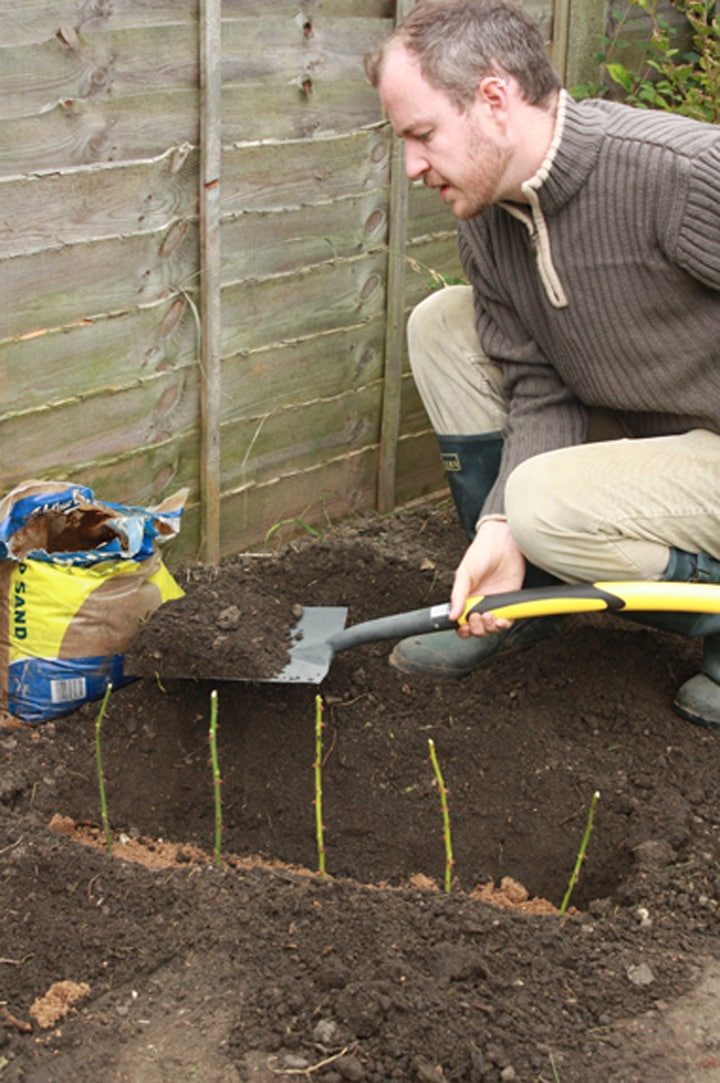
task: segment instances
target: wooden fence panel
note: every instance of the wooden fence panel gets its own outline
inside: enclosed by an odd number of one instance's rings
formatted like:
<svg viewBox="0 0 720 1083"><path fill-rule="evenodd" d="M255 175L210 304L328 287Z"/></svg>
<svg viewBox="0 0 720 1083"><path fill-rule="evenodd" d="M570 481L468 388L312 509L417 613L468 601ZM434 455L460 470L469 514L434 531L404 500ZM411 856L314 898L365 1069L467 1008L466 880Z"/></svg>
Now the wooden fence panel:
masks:
<svg viewBox="0 0 720 1083"><path fill-rule="evenodd" d="M91 485L106 498L151 505L184 484L191 494L176 554L197 555L203 526L201 360L199 184L200 137L199 30L205 7L196 0L23 0L0 0L0 284L0 486L3 491L28 476L61 477ZM221 551L226 554L257 543L280 520L321 524L376 505L385 379L389 215L390 131L363 73L363 55L382 41L396 20L396 0L222 0L219 210L219 409ZM409 193L401 306L407 312L431 289L459 276L454 219L434 193L413 185ZM441 487L436 444L405 359L395 375L398 410L395 495L401 502ZM528 0L549 34L550 0Z"/></svg>

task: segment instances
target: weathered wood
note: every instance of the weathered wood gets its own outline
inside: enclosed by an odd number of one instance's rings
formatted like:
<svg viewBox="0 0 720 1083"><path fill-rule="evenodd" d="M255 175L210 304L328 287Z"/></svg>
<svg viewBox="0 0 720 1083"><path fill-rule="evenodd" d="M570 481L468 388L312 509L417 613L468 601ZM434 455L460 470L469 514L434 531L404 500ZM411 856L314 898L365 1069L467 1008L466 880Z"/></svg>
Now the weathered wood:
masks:
<svg viewBox="0 0 720 1083"><path fill-rule="evenodd" d="M223 383L222 412L223 420L238 418L259 418L275 410L281 410L298 403L335 397L378 381L382 376L384 326L381 312L363 324L319 333L297 342L273 347L262 347L245 354L225 358L223 362Z"/></svg>
<svg viewBox="0 0 720 1083"><path fill-rule="evenodd" d="M72 27L62 27L45 41L0 46L0 117L26 116L45 111L59 101L84 99L110 93L117 97L146 95L150 91L198 86L197 30L193 19L171 25L152 25L115 29L110 22L97 27L86 23L79 33ZM314 81L346 80L352 70L358 80L362 77L362 55L378 41L386 22L371 18L329 18L323 15L302 20L295 15L226 19L223 24L223 76L226 83L239 82L279 86L295 77L297 88L309 96Z"/></svg>
<svg viewBox="0 0 720 1083"><path fill-rule="evenodd" d="M406 290L406 304L408 311L438 285L431 272L453 279L461 277L462 273L454 234L438 234L428 238L410 239L407 248L410 272L407 279Z"/></svg>
<svg viewBox="0 0 720 1083"><path fill-rule="evenodd" d="M133 0L129 2L88 4L85 0L53 0L52 4L44 0L25 0L20 4L3 0L1 6L4 45L40 44L54 37L59 30L69 37L71 30L78 34L88 29L153 26L195 22L197 18L197 0Z"/></svg>
<svg viewBox="0 0 720 1083"><path fill-rule="evenodd" d="M455 235L457 231L457 221L445 203L443 203L436 190L429 189L417 184L411 184L409 195L408 222L409 237L414 237L442 233Z"/></svg>
<svg viewBox="0 0 720 1083"><path fill-rule="evenodd" d="M197 368L154 377L134 387L111 389L97 395L67 400L28 412L6 416L3 421L3 471L16 476L27 471L27 464L32 462L34 471L42 477L47 471L69 470L74 462L85 463L122 456L130 449L146 447L169 438L175 433L189 432L199 425Z"/></svg>
<svg viewBox="0 0 720 1083"><path fill-rule="evenodd" d="M327 262L329 257L350 257L368 253L386 242L388 225L386 196L381 190L358 196L351 196L317 205L283 211L241 214L222 224L223 278L227 281L284 273Z"/></svg>
<svg viewBox="0 0 720 1083"><path fill-rule="evenodd" d="M397 500L399 505L406 503L419 497L437 493L445 494L447 490L447 483L439 456L437 440L434 432L426 430L415 434L401 436L398 446L398 467Z"/></svg>
<svg viewBox="0 0 720 1083"><path fill-rule="evenodd" d="M223 498L223 537L234 541L223 553L227 556L245 548L255 548L272 527L282 527L274 533L275 544L302 532L301 523L322 528L373 506L376 486L377 448L365 448L354 455L337 460L329 460L312 470L283 477L264 484L250 483L238 491L226 493Z"/></svg>
<svg viewBox="0 0 720 1083"><path fill-rule="evenodd" d="M385 360L378 473L377 507L382 513L394 508L396 499L397 443L400 420L400 389L405 321L405 302L407 221L409 196L405 165L404 143L393 135L393 146L389 210L390 228L388 247L387 287L385 313L386 328L384 348Z"/></svg>
<svg viewBox="0 0 720 1083"><path fill-rule="evenodd" d="M197 154L188 147L176 147L150 162L79 167L71 171L24 177L0 178L0 204L4 210L0 229L0 258L47 250L102 237L109 238L168 229L179 219L189 218L197 214Z"/></svg>
<svg viewBox="0 0 720 1083"><path fill-rule="evenodd" d="M381 119L376 92L357 77L345 79L316 79L309 97L293 80L279 86L249 83L226 84L223 89L223 112L224 116L223 139L226 143L266 139L314 138L319 135L337 133L375 124Z"/></svg>
<svg viewBox="0 0 720 1083"><path fill-rule="evenodd" d="M48 333L38 332L17 340L10 339L0 343L0 368L4 393L0 413L6 417L70 399L94 396L106 389L119 389L138 384L154 375L195 366L197 362L197 335L191 312L185 298L176 296L147 308L122 313L113 317L78 321L75 325Z"/></svg>
<svg viewBox="0 0 720 1083"><path fill-rule="evenodd" d="M303 532L303 523L321 529L374 506L376 488L377 466L377 447L368 447L352 455L339 459L330 459L314 469L285 476L267 483L253 484L223 497L223 537L236 539L237 547L225 550L227 556L245 548L256 547L272 527L281 527L273 533L273 543L277 544ZM399 474L398 499L406 502L419 496L434 493L443 488L442 474L438 465L437 444L433 435L424 434L416 438L400 439L398 452Z"/></svg>
<svg viewBox="0 0 720 1083"><path fill-rule="evenodd" d="M196 329L191 311L182 300L180 314L168 305L82 325L64 331L0 345L0 370L3 374L4 403L0 419L76 398L97 398L105 389L143 388L142 382L155 376L195 367L197 355ZM274 406L335 395L380 377L383 329L381 311L365 322L319 332L298 341L228 355L223 362L221 417L258 416ZM176 320L166 336L161 331ZM141 390L137 409L143 410Z"/></svg>
<svg viewBox="0 0 720 1083"><path fill-rule="evenodd" d="M235 489L251 480L261 482L282 475L316 467L331 458L346 456L369 445L376 446L379 438L379 412L382 384L379 380L358 390L327 399L317 400L271 411L260 418L241 419L222 426L223 456L223 490Z"/></svg>
<svg viewBox="0 0 720 1083"><path fill-rule="evenodd" d="M355 259L338 260L311 267L301 272L227 285L223 291L223 356L244 351L260 346L295 341L306 336L363 323L383 312L385 261L383 253L372 253Z"/></svg>
<svg viewBox="0 0 720 1083"><path fill-rule="evenodd" d="M222 123L209 121L223 145L220 199L211 214L223 253L210 296L201 306L198 183L213 183L220 171L200 169L199 0L55 0L0 1L0 259L1 478L4 488L32 474L84 481L105 498L150 505L184 484L192 490L175 554L209 554L207 496L215 496L219 543L210 559L259 542L270 527L284 519L320 524L375 505L382 422L396 461L389 475L394 503L442 486L435 439L400 344L407 313L444 275L459 276L454 220L433 192L413 187L408 194L407 227L391 237L390 134L375 91L365 80L361 58L387 35L396 14L396 0L222 0L222 46L210 51L223 62ZM197 315L220 303L223 329L217 350L199 365ZM406 277L405 296L386 325L389 250L397 277ZM200 493L200 463L218 453L213 494ZM547 27L551 0L530 0ZM200 389L212 365L218 379ZM392 358L393 372L383 373L384 357Z"/></svg>
<svg viewBox="0 0 720 1083"><path fill-rule="evenodd" d="M134 310L140 306L163 305L181 289L197 280L197 223L179 219L168 228L127 238L97 239L88 243L38 251L2 262L4 304L0 309L0 349L3 339L31 334L49 328L76 327L80 322Z"/></svg>
<svg viewBox="0 0 720 1083"><path fill-rule="evenodd" d="M403 372L401 384L401 417L400 432L402 436L415 435L425 431L433 431L423 404L414 381L408 368Z"/></svg>
<svg viewBox="0 0 720 1083"><path fill-rule="evenodd" d="M108 95L137 98L137 105L142 106L142 97L155 90L184 89L198 87L197 30L192 21L171 27L157 26L116 30L95 30L85 27L79 35L72 27L63 28L44 42L0 48L0 117L7 118L37 115L46 111L60 101L71 111L75 99L85 100Z"/></svg>
<svg viewBox="0 0 720 1083"><path fill-rule="evenodd" d="M163 153L170 147L187 143L197 145L199 136L197 88L178 91L156 91L145 98L105 98L75 99L70 105L60 100L47 111L37 115L0 120L0 174L28 174L96 163L153 158Z"/></svg>
<svg viewBox="0 0 720 1083"><path fill-rule="evenodd" d="M607 5L593 0L569 0L570 5L564 77L569 87L586 82L597 82L600 73L597 54L602 35L605 29L607 18Z"/></svg>
<svg viewBox="0 0 720 1083"><path fill-rule="evenodd" d="M562 80L566 81L569 39L571 0L553 0L552 23L552 40L550 52L551 61Z"/></svg>
<svg viewBox="0 0 720 1083"><path fill-rule="evenodd" d="M225 154L221 201L223 216L224 279L272 273L326 259L330 254L350 255L380 242L387 227L383 191L370 188L373 181L380 182L387 141L376 132L330 140L304 151L300 144L254 147ZM50 249L34 246L30 255L20 254L4 264L4 290L7 304L0 312L0 339L44 327L55 327L105 312L113 312L160 299L168 291L196 281L197 230L194 218L180 217L167 226L121 237L103 235L95 240ZM112 206L115 217L121 216L122 178L103 170L98 183L98 200ZM17 248L26 245L28 237L16 219L5 243ZM287 183L278 183L279 195L274 195L271 178L285 156L288 162ZM136 190L143 191L142 175L153 183L158 168L151 162L141 174ZM19 206L25 182L4 182ZM271 216L251 214L254 204L275 210ZM368 189L368 196L352 201L346 197L360 189ZM239 195L236 191L242 180L241 161L247 160L247 175ZM70 190L72 175L54 186ZM248 205L247 213L232 212L243 203L243 193ZM283 202L294 198L297 204L283 213ZM40 234L49 237L52 225L49 220ZM85 224L88 234L96 230L90 220ZM328 160L323 160L323 148L328 147ZM133 207L124 216L132 220Z"/></svg>
<svg viewBox="0 0 720 1083"><path fill-rule="evenodd" d="M225 181L222 197L222 213L293 209L364 191L377 189L387 184L390 138L385 126L375 125L372 129L317 136L311 140L304 138L245 143L224 148L223 169Z"/></svg>
<svg viewBox="0 0 720 1083"><path fill-rule="evenodd" d="M220 409L221 383L220 352L221 333L220 300L221 275L220 270L221 98L221 0L201 0L200 11L201 133L199 192L200 216L200 378L200 409L201 431L200 480L201 514L203 524L201 557L208 563L218 565L220 557Z"/></svg>
<svg viewBox="0 0 720 1083"><path fill-rule="evenodd" d="M390 19L394 13L396 0L224 0L223 9L225 16L230 17L237 16L252 17L285 15L297 18L302 21L307 15L330 13L334 17L357 17L360 12L365 17Z"/></svg>

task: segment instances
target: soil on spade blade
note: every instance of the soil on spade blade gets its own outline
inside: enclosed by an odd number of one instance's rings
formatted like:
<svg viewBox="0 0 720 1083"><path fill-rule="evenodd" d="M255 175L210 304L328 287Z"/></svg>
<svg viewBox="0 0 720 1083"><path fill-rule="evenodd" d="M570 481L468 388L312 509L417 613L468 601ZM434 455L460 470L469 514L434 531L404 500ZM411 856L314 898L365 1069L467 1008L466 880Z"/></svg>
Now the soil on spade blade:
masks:
<svg viewBox="0 0 720 1083"><path fill-rule="evenodd" d="M683 1083L720 1081L719 840L720 733L685 723L670 708L675 688L699 667L701 644L603 614L579 617L562 635L494 662L458 684L402 675L387 664L391 643L378 643L338 654L320 686L203 679L202 665L180 680L161 672L182 645L178 630L163 644L163 607L146 628L158 672L111 694L100 737L112 846L108 855L100 820L96 751L97 703L57 721L0 730L0 1083L127 1083L276 1081L450 1083ZM175 572L200 610L188 617L200 658L215 664L234 627L248 649L287 648L288 618L301 606L348 606L348 624L445 600L464 542L447 506L423 505L389 517L371 516L267 553L241 555L213 572L195 567ZM451 893L443 891L445 859L439 794L427 752L432 737L449 794L454 863ZM214 860L216 818L208 739L212 690L217 690L222 809L221 864ZM321 772L327 875L318 875L314 773L317 694L323 709ZM586 856L568 913L558 913L579 849L593 792L600 794Z"/></svg>

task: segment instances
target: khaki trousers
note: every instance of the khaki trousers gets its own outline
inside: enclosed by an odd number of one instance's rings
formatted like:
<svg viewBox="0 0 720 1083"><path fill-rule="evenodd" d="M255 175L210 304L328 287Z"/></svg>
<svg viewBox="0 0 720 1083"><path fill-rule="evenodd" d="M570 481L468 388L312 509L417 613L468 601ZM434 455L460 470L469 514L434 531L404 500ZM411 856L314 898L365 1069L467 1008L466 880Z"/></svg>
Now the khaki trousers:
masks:
<svg viewBox="0 0 720 1083"><path fill-rule="evenodd" d="M720 436L700 428L684 434L646 439L623 439L612 415L594 414L588 443L539 455L519 465L509 478L504 499L510 531L528 560L566 582L662 578L671 547L720 559ZM432 294L414 309L408 324L408 344L413 375L433 427L438 434L469 435L503 431L507 412L499 368L482 354L476 333L471 286L451 286Z"/></svg>

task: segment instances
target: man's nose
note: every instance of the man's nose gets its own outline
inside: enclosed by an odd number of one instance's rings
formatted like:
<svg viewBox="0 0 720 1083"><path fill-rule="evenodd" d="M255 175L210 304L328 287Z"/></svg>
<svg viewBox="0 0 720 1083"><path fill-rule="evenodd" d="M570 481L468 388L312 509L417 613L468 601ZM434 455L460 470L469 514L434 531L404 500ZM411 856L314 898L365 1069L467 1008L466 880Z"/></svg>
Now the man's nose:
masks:
<svg viewBox="0 0 720 1083"><path fill-rule="evenodd" d="M411 181L420 179L429 171L429 165L425 156L420 150L406 143L405 148L405 170L408 177Z"/></svg>

